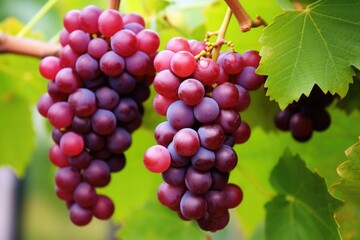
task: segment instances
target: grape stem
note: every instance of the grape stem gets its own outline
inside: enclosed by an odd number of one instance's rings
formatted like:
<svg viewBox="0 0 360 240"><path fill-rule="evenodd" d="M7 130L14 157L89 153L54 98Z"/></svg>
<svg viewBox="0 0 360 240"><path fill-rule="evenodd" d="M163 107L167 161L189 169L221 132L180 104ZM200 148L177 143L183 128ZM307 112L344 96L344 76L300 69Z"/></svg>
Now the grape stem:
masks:
<svg viewBox="0 0 360 240"><path fill-rule="evenodd" d="M248 31L253 27L263 26L267 26L267 23L259 16L256 17L256 20L252 20L251 18L242 6L239 0L225 0L225 1L235 16L240 26L241 31L243 32L247 32Z"/></svg>
<svg viewBox="0 0 360 240"><path fill-rule="evenodd" d="M38 58L43 58L47 56L58 56L60 51L60 45L32 39L23 37L19 37L8 35L0 31L0 53L10 53L22 55L30 56Z"/></svg>
<svg viewBox="0 0 360 240"><path fill-rule="evenodd" d="M119 10L121 0L109 0L108 3L108 8L110 9Z"/></svg>
<svg viewBox="0 0 360 240"><path fill-rule="evenodd" d="M215 45L215 49L213 50L212 57L213 60L216 61L219 55L221 47L224 43L225 39L224 41L225 36L229 23L231 19L232 14L232 10L229 8L228 7L222 23L218 31L217 32L217 39Z"/></svg>

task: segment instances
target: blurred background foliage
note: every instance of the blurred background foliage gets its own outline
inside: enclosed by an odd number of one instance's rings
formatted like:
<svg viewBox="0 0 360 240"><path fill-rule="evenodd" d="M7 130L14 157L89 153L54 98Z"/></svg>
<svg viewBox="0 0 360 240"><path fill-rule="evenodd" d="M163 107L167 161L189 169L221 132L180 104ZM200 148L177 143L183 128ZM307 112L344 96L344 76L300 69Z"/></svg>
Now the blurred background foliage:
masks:
<svg viewBox="0 0 360 240"><path fill-rule="evenodd" d="M157 188L161 181L161 176L149 173L142 165L142 155L147 148L155 143L152 130L164 119L155 114L151 108L153 94L146 103L146 113L143 126L133 135L133 145L127 153L127 166L123 171L112 176L112 183L102 191L110 195L116 205L116 211L112 221L101 221L93 220L91 224L82 228L73 226L69 220L66 206L54 195L54 177L55 167L50 164L47 154L48 149L51 145L50 128L46 121L37 114L35 106L37 100L46 90L46 80L42 78L38 72L39 59L8 54L0 55L0 165L11 165L22 180L23 190L21 220L18 228L23 240L104 239L112 239L116 236L125 240L206 239L211 236L213 240L265 239L264 230L265 211L264 204L269 201L274 192L269 182L270 173L284 150L288 148L294 153L299 153L311 170L315 170L324 178L329 186L339 180L335 168L346 159L342 152L355 142L360 131L360 112L346 113L333 105L330 111L333 121L329 130L323 133L316 133L310 142L305 144L296 143L288 133L281 133L274 130L273 119L278 106L266 99L263 88L252 94L252 105L242 116L252 127L252 136L248 142L236 148L239 158L238 166L231 176L231 182L237 182L243 189L245 197L243 203L236 209L231 212L231 222L225 230L207 236L192 223L179 220L177 216L163 207L157 202L156 195ZM215 31L220 25L226 10L226 2L218 0L174 0L170 1L148 0L122 0L121 5L121 12L137 12L143 15L147 23L147 27L157 30L161 39L160 50L164 49L167 40L175 36L181 36L191 39L203 39L206 31ZM26 36L44 40L55 39L62 27L62 18L69 9L81 9L90 3L106 9L107 0L91 0L82 1L66 0L59 0L33 28ZM47 1L41 0L14 0L10 1L0 0L0 31L16 35ZM254 29L247 33L240 32L238 24L233 17L225 38L234 42L236 50L241 53L249 49L261 50L258 40L262 32L262 27ZM275 0L262 0L260 1L243 1L244 7L254 19L258 13L270 24L274 17L282 12ZM340 215L345 219L350 213L356 220L360 218L360 209L350 207L342 211ZM348 222L342 224L346 231Z"/></svg>

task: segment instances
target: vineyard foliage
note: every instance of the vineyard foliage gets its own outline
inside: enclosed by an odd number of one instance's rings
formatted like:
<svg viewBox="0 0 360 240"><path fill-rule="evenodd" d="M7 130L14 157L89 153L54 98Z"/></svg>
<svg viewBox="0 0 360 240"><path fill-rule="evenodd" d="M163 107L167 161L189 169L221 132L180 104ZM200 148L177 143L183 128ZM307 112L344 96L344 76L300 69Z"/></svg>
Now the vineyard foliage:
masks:
<svg viewBox="0 0 360 240"><path fill-rule="evenodd" d="M142 127L134 133L132 146L126 153L128 161L125 169L113 177L109 186L100 190L112 198L116 206L113 222L115 236L124 239L143 239L150 240L175 239L200 240L210 236L214 239L333 239L360 240L360 167L360 124L359 81L355 74L360 67L360 3L356 0L337 0L297 1L297 7L289 0L240 1L253 19L259 14L269 25L265 28L261 26L244 33L239 30L239 25L233 16L225 38L234 42L235 50L241 53L252 48L261 52L262 59L258 72L268 76L264 87L252 93L250 107L240 116L251 125L252 132L249 141L234 148L240 160L229 181L238 183L244 191L244 199L240 206L231 211L231 222L227 228L214 234L202 232L194 223L181 221L175 214L159 204L156 198L157 188L161 182L161 176L149 172L143 165L143 155L147 148L155 144L153 133L155 126L165 119L156 114L152 108L153 90L150 98L145 104L145 114ZM52 143L50 126L38 114L35 106L38 99L46 90L46 80L41 77L38 71L39 59L11 54L0 54L0 166L11 165L20 178L29 179L43 187L49 201L58 201L53 195L53 176L56 169L49 164L47 152ZM189 0L159 1L123 0L119 10L123 12L137 12L143 15L148 28L158 31L161 41L159 50L164 50L166 41L175 36L180 36L190 39L203 39L207 31L216 31L220 26L227 7L223 0ZM278 131L274 126L274 116L278 110L299 99L302 94L308 95L315 83L322 89L338 96L329 108L332 121L329 129L323 132L316 132L309 142L297 143L289 133ZM62 18L69 9L81 9L90 3L106 9L108 3L103 0L69 1L57 1L47 14L24 36L46 41L56 41L56 35L62 28ZM16 36L44 3L40 0L33 1L17 0L0 3L0 32ZM53 218L48 224L55 224L48 232L59 233L61 228ZM66 226L63 235L51 239L64 239L67 230L77 231L75 227ZM39 231L36 239L49 239ZM79 239L97 239L89 237L74 235ZM104 226L96 222L88 227ZM29 217L24 220L25 224L32 222ZM24 234L32 232L27 229Z"/></svg>

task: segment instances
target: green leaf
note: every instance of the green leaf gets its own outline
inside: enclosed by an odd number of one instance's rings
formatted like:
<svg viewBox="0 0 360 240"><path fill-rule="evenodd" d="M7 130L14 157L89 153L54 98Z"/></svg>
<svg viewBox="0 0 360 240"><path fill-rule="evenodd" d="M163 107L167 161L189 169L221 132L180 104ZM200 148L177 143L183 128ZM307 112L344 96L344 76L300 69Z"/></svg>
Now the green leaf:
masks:
<svg viewBox="0 0 360 240"><path fill-rule="evenodd" d="M338 166L337 171L341 179L334 187L343 193L344 197L345 197L346 201L350 201L356 203L360 208L360 137L359 141L350 147L344 152L348 160L344 162Z"/></svg>
<svg viewBox="0 0 360 240"><path fill-rule="evenodd" d="M360 240L360 230L359 226L360 220L360 206L359 206L354 203L350 202L346 202L345 206L340 209L336 212L336 219L340 226L340 230L341 234L343 240Z"/></svg>
<svg viewBox="0 0 360 240"><path fill-rule="evenodd" d="M349 91L346 96L346 97L337 102L337 107L338 107L344 110L348 113L350 113L354 111L360 111L360 104L359 106L360 98L360 79L355 77L354 79L354 83L350 85L349 90Z"/></svg>
<svg viewBox="0 0 360 240"><path fill-rule="evenodd" d="M175 212L169 209L157 202L149 201L144 207L135 211L133 217L128 220L124 226L124 228L119 230L117 236L122 239L133 240L143 239L150 240L199 240L205 240L206 238L205 233L199 229L194 221L190 221L186 222L180 219Z"/></svg>
<svg viewBox="0 0 360 240"><path fill-rule="evenodd" d="M270 182L276 190L278 194L270 202L266 204L267 213L266 220L266 235L268 240L277 239L290 239L294 240L299 239L314 239L321 240L340 239L337 223L334 218L334 213L336 209L342 205L341 202L331 196L328 192L325 181L316 173L310 171L306 166L305 162L298 156L292 156L290 152L286 151L277 164L271 173Z"/></svg>
<svg viewBox="0 0 360 240"><path fill-rule="evenodd" d="M316 0L277 0L277 3L281 6L283 10L289 10L287 11L295 10L295 4L302 4L307 5L311 3L318 1Z"/></svg>
<svg viewBox="0 0 360 240"><path fill-rule="evenodd" d="M345 3L341 0L322 0L309 5L302 11L287 12L275 18L274 22L265 29L260 41L263 46L261 50L262 60L258 72L269 77L264 85L268 88L267 93L271 100L277 101L282 110L290 103L299 99L302 94L309 95L313 86L316 84L325 92L329 91L333 94L337 93L340 97L344 97L348 92L349 84L353 82L354 71L350 65L360 68L360 44L360 20L360 3L356 0L350 0Z"/></svg>
<svg viewBox="0 0 360 240"><path fill-rule="evenodd" d="M15 169L16 173L22 176L24 173L27 166L31 159L31 154L33 151L35 143L30 108L27 102L12 95L8 95L7 98L2 97L0 100L0 149L0 165L9 165Z"/></svg>

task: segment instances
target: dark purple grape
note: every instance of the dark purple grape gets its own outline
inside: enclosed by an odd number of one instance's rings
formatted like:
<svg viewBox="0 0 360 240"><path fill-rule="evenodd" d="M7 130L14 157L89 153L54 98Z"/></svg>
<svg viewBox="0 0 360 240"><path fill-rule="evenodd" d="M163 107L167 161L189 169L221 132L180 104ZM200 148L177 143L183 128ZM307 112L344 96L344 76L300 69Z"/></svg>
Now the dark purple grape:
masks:
<svg viewBox="0 0 360 240"><path fill-rule="evenodd" d="M211 189L216 190L220 190L224 189L227 185L229 178L229 173L227 172L223 172L219 171L216 169L212 169L211 172L212 180L212 184Z"/></svg>
<svg viewBox="0 0 360 240"><path fill-rule="evenodd" d="M99 108L110 110L112 110L118 105L119 101L119 95L117 92L110 88L106 86L103 86L95 91L96 101L98 109Z"/></svg>
<svg viewBox="0 0 360 240"><path fill-rule="evenodd" d="M121 75L109 78L109 85L120 94L126 94L130 93L134 90L136 85L136 81L134 77L130 74L126 72L123 72Z"/></svg>
<svg viewBox="0 0 360 240"><path fill-rule="evenodd" d="M92 219L93 216L91 210L84 208L79 205L75 203L70 207L69 212L70 219L72 222L73 223L78 226L84 226L90 223Z"/></svg>
<svg viewBox="0 0 360 240"><path fill-rule="evenodd" d="M56 185L60 188L65 190L70 191L74 190L80 182L81 178L80 172L76 169L70 166L66 166L68 167L59 168L56 173L55 178Z"/></svg>
<svg viewBox="0 0 360 240"><path fill-rule="evenodd" d="M114 212L115 208L114 204L110 198L104 195L99 195L98 194L97 199L91 210L93 215L97 218L102 220L106 220L110 218Z"/></svg>
<svg viewBox="0 0 360 240"><path fill-rule="evenodd" d="M194 106L194 115L197 120L202 123L210 123L212 122L218 117L220 109L218 103L213 99L209 97L204 97L198 104Z"/></svg>
<svg viewBox="0 0 360 240"><path fill-rule="evenodd" d="M110 151L116 154L121 154L125 152L130 146L132 142L132 140L131 136L128 131L120 127L119 127L115 129L115 130L112 134L107 137L106 148Z"/></svg>
<svg viewBox="0 0 360 240"><path fill-rule="evenodd" d="M275 119L275 124L277 128L281 130L286 131L290 130L290 120L293 114L293 112L288 108L287 108L283 111L281 111L277 112Z"/></svg>
<svg viewBox="0 0 360 240"><path fill-rule="evenodd" d="M71 128L72 126L72 130L78 133L84 134L90 132L91 130L91 123L89 118L83 118L76 116L73 117Z"/></svg>
<svg viewBox="0 0 360 240"><path fill-rule="evenodd" d="M201 146L202 146L210 150L214 150L218 149L221 145L223 145L225 139L225 135L223 130L220 125L216 124L205 124L207 125L202 125L198 130Z"/></svg>
<svg viewBox="0 0 360 240"><path fill-rule="evenodd" d="M166 114L168 120L172 127L176 129L180 129L190 127L192 127L195 122L195 119L192 107L186 105L183 101L179 100L174 102L170 105Z"/></svg>
<svg viewBox="0 0 360 240"><path fill-rule="evenodd" d="M106 163L107 163L110 169L110 172L118 172L122 170L125 167L126 163L126 158L124 154L120 154L118 155L114 155L111 157L107 159L106 158Z"/></svg>
<svg viewBox="0 0 360 240"><path fill-rule="evenodd" d="M311 118L305 114L301 112L293 115L290 120L290 128L293 138L301 142L303 142L307 141L311 138L313 131L313 122Z"/></svg>
<svg viewBox="0 0 360 240"><path fill-rule="evenodd" d="M181 213L182 213L184 217L194 220L203 218L205 216L207 208L207 204L205 198L199 195L194 194L188 191L183 195L181 199L180 206Z"/></svg>
<svg viewBox="0 0 360 240"><path fill-rule="evenodd" d="M69 95L68 102L71 109L74 113L76 116L83 117L88 117L92 115L97 110L95 94L91 90L84 88L80 88L76 90L76 91Z"/></svg>
<svg viewBox="0 0 360 240"><path fill-rule="evenodd" d="M84 139L85 147L90 150L94 151L99 150L103 148L105 144L105 138L93 132L90 132L85 135L84 134Z"/></svg>
<svg viewBox="0 0 360 240"><path fill-rule="evenodd" d="M165 182L171 185L184 185L185 178L186 168L177 168L170 166L166 171L162 173L162 177Z"/></svg>
<svg viewBox="0 0 360 240"><path fill-rule="evenodd" d="M200 147L196 154L191 157L191 161L193 166L197 169L201 171L209 171L215 164L215 153L212 151L202 147Z"/></svg>
<svg viewBox="0 0 360 240"><path fill-rule="evenodd" d="M174 129L168 121L164 121L166 122L162 122L155 128L154 135L155 139L159 145L161 145L167 147L173 140L173 138L177 131L178 130Z"/></svg>
<svg viewBox="0 0 360 240"><path fill-rule="evenodd" d="M233 170L236 166L238 161L237 155L233 148L227 145L222 145L217 151L216 149L215 156L216 156L215 167L219 170L223 172L229 172Z"/></svg>
<svg viewBox="0 0 360 240"><path fill-rule="evenodd" d="M225 133L231 133L233 132L240 126L241 122L241 118L239 114L239 113L232 109L221 109L219 114L215 122L220 125L223 129Z"/></svg>
<svg viewBox="0 0 360 240"><path fill-rule="evenodd" d="M107 185L110 181L110 179L111 179L109 166L104 161L96 159L95 158L85 170L84 168L83 174L84 180L90 184L94 187L103 187Z"/></svg>
<svg viewBox="0 0 360 240"><path fill-rule="evenodd" d="M74 192L74 199L76 203L80 206L84 208L88 208L93 206L95 204L97 197L97 195L95 189L89 183L83 182L82 181L77 187Z"/></svg>
<svg viewBox="0 0 360 240"><path fill-rule="evenodd" d="M68 160L71 166L77 169L83 169L87 167L90 163L92 158L90 154L86 151L82 151L79 155L69 157Z"/></svg>
<svg viewBox="0 0 360 240"><path fill-rule="evenodd" d="M212 179L211 174L209 171L205 172L200 171L190 166L187 170L185 177L185 183L189 191L195 194L203 194L207 192L210 188L212 183Z"/></svg>
<svg viewBox="0 0 360 240"><path fill-rule="evenodd" d="M77 59L75 66L75 70L78 75L84 80L88 80L89 81L97 78L101 73L99 65L99 62L94 58L88 54L87 53L82 55Z"/></svg>
<svg viewBox="0 0 360 240"><path fill-rule="evenodd" d="M160 203L168 207L173 208L180 207L180 202L185 190L184 186L180 185L177 186L171 185L165 182L163 182L159 187L157 192L157 196Z"/></svg>
<svg viewBox="0 0 360 240"><path fill-rule="evenodd" d="M227 197L225 193L225 191L211 190L212 191L208 191L205 195L205 198L207 202L207 207L208 205L207 211L210 213L221 213L225 212L228 208Z"/></svg>
<svg viewBox="0 0 360 240"><path fill-rule="evenodd" d="M117 121L118 121L122 123L127 123L134 120L139 114L139 110L138 105L132 98L121 98L119 102L115 109L113 110L114 114L116 117Z"/></svg>
<svg viewBox="0 0 360 240"><path fill-rule="evenodd" d="M98 109L93 115L91 118L92 127L94 132L100 135L108 135L115 131L116 125L117 123L115 115L111 111L103 109Z"/></svg>

